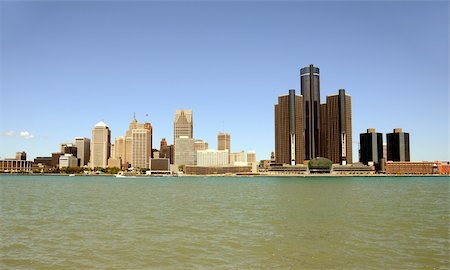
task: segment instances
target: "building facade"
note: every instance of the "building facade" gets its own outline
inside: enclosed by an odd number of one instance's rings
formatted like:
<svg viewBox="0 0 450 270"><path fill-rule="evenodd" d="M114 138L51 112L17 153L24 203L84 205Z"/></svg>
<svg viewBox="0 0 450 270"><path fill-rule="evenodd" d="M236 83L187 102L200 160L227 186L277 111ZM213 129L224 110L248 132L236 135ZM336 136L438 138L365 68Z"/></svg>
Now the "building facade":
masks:
<svg viewBox="0 0 450 270"><path fill-rule="evenodd" d="M76 155L79 160L79 165L82 167L88 165L90 158L90 143L91 143L89 138L81 137L75 137L75 145L77 149L77 155Z"/></svg>
<svg viewBox="0 0 450 270"><path fill-rule="evenodd" d="M100 120L94 127L92 131L91 151L91 155L90 167L93 168L99 167L103 168L107 168L107 162L110 156L111 138L111 132L107 124Z"/></svg>
<svg viewBox="0 0 450 270"><path fill-rule="evenodd" d="M194 165L195 161L194 140L193 138L189 138L188 136L182 136L180 137L175 139L175 159L174 161L177 166L182 165Z"/></svg>
<svg viewBox="0 0 450 270"><path fill-rule="evenodd" d="M295 94L295 90L291 89L288 95L278 96L278 104L275 105L275 157L276 163L289 164L294 165L303 163L305 155L304 151L303 128L304 125L303 120L303 97Z"/></svg>
<svg viewBox="0 0 450 270"><path fill-rule="evenodd" d="M401 128L395 128L392 133L388 133L386 137L387 137L387 161L410 161L410 152L409 133L403 132Z"/></svg>
<svg viewBox="0 0 450 270"><path fill-rule="evenodd" d="M242 152L236 152L230 153L230 157L229 164L232 165L241 165L247 162L246 160L246 156L245 151L240 151Z"/></svg>
<svg viewBox="0 0 450 270"><path fill-rule="evenodd" d="M247 162L250 163L256 163L257 161L256 156L256 152L252 150L251 150L247 152Z"/></svg>
<svg viewBox="0 0 450 270"><path fill-rule="evenodd" d="M65 155L61 155L59 159L59 168L72 167L77 167L78 165L78 158L72 154L63 154Z"/></svg>
<svg viewBox="0 0 450 270"><path fill-rule="evenodd" d="M151 133L149 129L143 128L137 128L132 130L132 155L131 164L133 168L149 168L149 161L151 157L151 146L149 147L151 144ZM150 153L149 151L150 148Z"/></svg>
<svg viewBox="0 0 450 270"><path fill-rule="evenodd" d="M360 162L366 165L375 165L375 167L379 167L381 165L383 157L383 137L382 133L377 133L375 129L369 128L366 133L360 133Z"/></svg>

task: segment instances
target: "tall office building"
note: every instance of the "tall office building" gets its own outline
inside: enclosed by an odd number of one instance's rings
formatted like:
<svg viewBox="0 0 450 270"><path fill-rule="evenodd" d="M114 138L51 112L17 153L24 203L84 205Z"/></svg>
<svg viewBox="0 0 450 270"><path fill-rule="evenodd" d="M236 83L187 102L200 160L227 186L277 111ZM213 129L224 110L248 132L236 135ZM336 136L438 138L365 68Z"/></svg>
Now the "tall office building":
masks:
<svg viewBox="0 0 450 270"><path fill-rule="evenodd" d="M165 147L161 148L159 156L161 158L165 158L169 159L170 164L174 164L175 153L174 150L174 146L173 144L171 145L166 145Z"/></svg>
<svg viewBox="0 0 450 270"><path fill-rule="evenodd" d="M151 159L152 155L152 127L149 122L139 123L134 115L130 123L127 131L124 138L124 146L120 145L115 147L122 151L115 157L117 158L122 157L122 163L127 163L134 167L144 168L148 168L149 163L144 161ZM145 151L141 148L143 144L141 140L142 140L142 136L145 136ZM133 130L140 130L134 136L133 134ZM132 138L135 138L140 141L135 143ZM136 153L132 152L135 148ZM147 130L149 132L141 131L143 130Z"/></svg>
<svg viewBox="0 0 450 270"><path fill-rule="evenodd" d="M230 135L229 133L219 132L218 137L217 135L218 142L217 144L218 148L216 149L221 150L228 150L228 159L230 162L231 165L231 158L230 154L231 149L230 146L231 140Z"/></svg>
<svg viewBox="0 0 450 270"><path fill-rule="evenodd" d="M150 159L151 158L153 157L152 143L153 141L153 132L151 124L148 122L144 122L146 123L140 124L143 126L139 126L149 131L149 145L147 147L147 153Z"/></svg>
<svg viewBox="0 0 450 270"><path fill-rule="evenodd" d="M301 94L303 97L303 110L304 122L305 154L305 160L311 160L319 155L320 147L320 91L319 68L310 65L310 66L302 68L300 71L300 82Z"/></svg>
<svg viewBox="0 0 450 270"><path fill-rule="evenodd" d="M91 142L89 138L81 137L75 137L75 145L77 149L77 153L76 155L79 160L79 165L82 167L86 165L88 165L90 158L90 146Z"/></svg>
<svg viewBox="0 0 450 270"><path fill-rule="evenodd" d="M230 134L228 133L219 132L218 137L218 150L231 150L230 147Z"/></svg>
<svg viewBox="0 0 450 270"><path fill-rule="evenodd" d="M178 165L195 165L195 163L194 139L187 136L181 136L175 139L175 164Z"/></svg>
<svg viewBox="0 0 450 270"><path fill-rule="evenodd" d="M351 103L351 97L345 93L345 89L340 89L338 94L336 95L327 96L326 107L326 114L321 114L321 121L326 124L321 126L326 128L326 137L320 139L322 140L320 149L325 150L325 157L329 159L334 163L338 163L343 165L352 163L352 126ZM319 133L323 134L322 129ZM326 148L322 146L326 144Z"/></svg>
<svg viewBox="0 0 450 270"><path fill-rule="evenodd" d="M25 151L21 151L23 152L16 152L16 160L25 161L26 161L26 159L27 155Z"/></svg>
<svg viewBox="0 0 450 270"><path fill-rule="evenodd" d="M120 136L115 139L114 148L114 153L113 158L116 159L120 159L123 161L125 161L126 146L124 145L126 144L124 136Z"/></svg>
<svg viewBox="0 0 450 270"><path fill-rule="evenodd" d="M249 150L247 153L247 162L249 163L253 163L257 162L256 159L256 152L252 150Z"/></svg>
<svg viewBox="0 0 450 270"><path fill-rule="evenodd" d="M375 129L371 128L367 129L367 133L360 133L360 162L366 165L374 165L377 167L379 167L382 161L383 155L383 141L381 133L376 133Z"/></svg>
<svg viewBox="0 0 450 270"><path fill-rule="evenodd" d="M149 168L149 161L151 157L151 133L149 129L145 128L136 128L131 131L132 139L132 155L131 164L133 168ZM150 153L149 151L150 148Z"/></svg>
<svg viewBox="0 0 450 270"><path fill-rule="evenodd" d="M167 145L167 142L165 138L162 138L160 142L160 149L159 149L161 153L163 151L164 147L168 146Z"/></svg>
<svg viewBox="0 0 450 270"><path fill-rule="evenodd" d="M99 167L106 168L107 166L107 162L110 156L110 147L111 133L109 127L102 121L97 123L92 131L91 151L91 155L90 167L93 168Z"/></svg>
<svg viewBox="0 0 450 270"><path fill-rule="evenodd" d="M193 119L192 110L176 110L174 120L174 143L176 138L178 138L182 136L186 136L189 138L193 138Z"/></svg>
<svg viewBox="0 0 450 270"><path fill-rule="evenodd" d="M410 152L409 133L403 132L401 128L395 128L392 133L387 133L387 161L410 161Z"/></svg>
<svg viewBox="0 0 450 270"><path fill-rule="evenodd" d="M278 96L278 104L275 105L275 157L276 163L281 163L294 165L303 163L305 155L304 152L303 129L303 97L295 94L295 90L291 89L288 95Z"/></svg>

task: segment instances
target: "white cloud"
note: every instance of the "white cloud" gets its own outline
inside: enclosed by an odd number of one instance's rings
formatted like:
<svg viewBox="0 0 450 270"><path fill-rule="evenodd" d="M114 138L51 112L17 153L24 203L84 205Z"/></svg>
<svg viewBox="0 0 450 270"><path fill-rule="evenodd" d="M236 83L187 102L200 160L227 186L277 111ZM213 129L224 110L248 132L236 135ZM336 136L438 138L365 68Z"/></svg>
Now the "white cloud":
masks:
<svg viewBox="0 0 450 270"><path fill-rule="evenodd" d="M27 131L21 131L20 133L20 137L24 138L25 139L30 139L34 138L34 135L33 135Z"/></svg>
<svg viewBox="0 0 450 270"><path fill-rule="evenodd" d="M6 132L1 132L1 134L0 132L1 136L8 137L14 137L16 135L14 131L4 131Z"/></svg>

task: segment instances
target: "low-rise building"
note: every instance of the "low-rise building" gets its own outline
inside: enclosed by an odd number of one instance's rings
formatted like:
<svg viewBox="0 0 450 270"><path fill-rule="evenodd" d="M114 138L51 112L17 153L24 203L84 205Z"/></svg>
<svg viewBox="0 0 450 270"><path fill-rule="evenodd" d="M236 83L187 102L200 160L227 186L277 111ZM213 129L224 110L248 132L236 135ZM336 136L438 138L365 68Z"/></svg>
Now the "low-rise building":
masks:
<svg viewBox="0 0 450 270"><path fill-rule="evenodd" d="M385 167L386 174L439 174L438 166L439 162L434 162L422 161L418 162L398 161L400 162L392 161L387 161Z"/></svg>
<svg viewBox="0 0 450 270"><path fill-rule="evenodd" d="M60 155L59 162L59 168L72 167L77 167L78 165L78 158L71 154L65 154L61 156Z"/></svg>
<svg viewBox="0 0 450 270"><path fill-rule="evenodd" d="M5 160L0 160L0 171L5 172L14 172L27 171L31 171L33 162L31 161L22 160L10 159L3 159Z"/></svg>
<svg viewBox="0 0 450 270"><path fill-rule="evenodd" d="M229 157L229 150L223 150L207 149L205 150L198 150L197 153L197 165L200 166L224 166L229 164L228 155Z"/></svg>
<svg viewBox="0 0 450 270"><path fill-rule="evenodd" d="M248 173L252 173L252 167L250 166L196 166L186 165L184 173L190 175L208 175L217 174L221 175L228 174L238 174L242 173L244 174Z"/></svg>

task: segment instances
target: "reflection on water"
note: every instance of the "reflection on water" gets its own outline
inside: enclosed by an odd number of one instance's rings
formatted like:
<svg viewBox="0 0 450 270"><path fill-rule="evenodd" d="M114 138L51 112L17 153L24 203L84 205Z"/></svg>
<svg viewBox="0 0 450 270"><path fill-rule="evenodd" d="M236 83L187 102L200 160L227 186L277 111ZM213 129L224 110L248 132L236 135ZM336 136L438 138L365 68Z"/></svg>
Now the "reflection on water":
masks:
<svg viewBox="0 0 450 270"><path fill-rule="evenodd" d="M140 269L232 268L251 269L281 268L304 269L434 269L449 268L449 178L435 177L322 177L298 178L290 177L216 178L192 177L141 179L120 179L109 177L15 176L1 175L0 180L1 225L0 229L1 269L29 268L36 269L73 269L77 268Z"/></svg>

